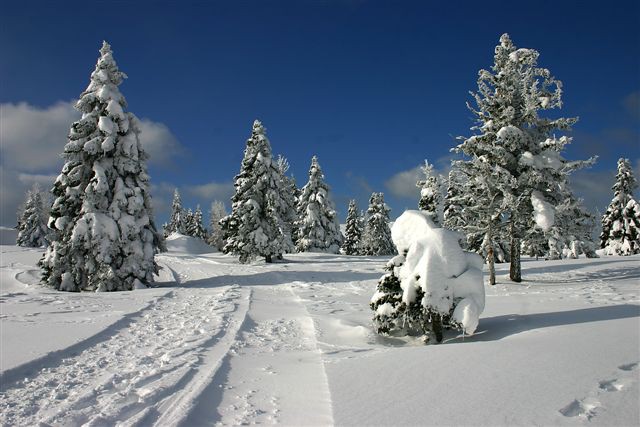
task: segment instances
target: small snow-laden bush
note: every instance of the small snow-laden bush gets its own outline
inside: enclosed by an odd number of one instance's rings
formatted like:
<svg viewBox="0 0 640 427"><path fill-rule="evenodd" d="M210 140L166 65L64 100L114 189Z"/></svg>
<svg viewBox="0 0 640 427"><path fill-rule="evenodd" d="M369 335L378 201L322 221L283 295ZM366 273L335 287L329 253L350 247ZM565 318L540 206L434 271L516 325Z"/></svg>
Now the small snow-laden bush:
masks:
<svg viewBox="0 0 640 427"><path fill-rule="evenodd" d="M377 333L391 335L411 335L424 334L427 340L432 334L440 343L443 328L454 328L470 335L474 333L478 325L479 317L484 309L485 299L482 273L483 261L479 255L463 251L458 242L459 237L455 232L435 226L427 213L410 210L404 212L395 222L392 229L392 240L400 254L389 261L385 268L388 272L379 280L376 292L371 299L370 307L374 311L373 324Z"/></svg>

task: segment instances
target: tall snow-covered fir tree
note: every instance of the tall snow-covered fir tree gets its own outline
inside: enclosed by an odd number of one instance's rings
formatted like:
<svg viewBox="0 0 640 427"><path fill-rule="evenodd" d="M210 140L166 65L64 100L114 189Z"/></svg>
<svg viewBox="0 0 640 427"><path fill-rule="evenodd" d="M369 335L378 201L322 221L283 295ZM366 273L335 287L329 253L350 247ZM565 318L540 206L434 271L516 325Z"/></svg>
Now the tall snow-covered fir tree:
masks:
<svg viewBox="0 0 640 427"><path fill-rule="evenodd" d="M581 167L589 165L595 160L568 162L559 155L571 139L565 136L557 138L554 131L568 131L577 119L573 118L562 118L550 119L539 116L539 111L561 108L562 83L554 78L548 70L537 66L539 53L532 49L516 48L507 34L503 34L495 50L494 64L491 70L479 70L478 92L474 93L475 107L468 107L475 116L476 125L471 129L477 133L464 141L454 149L470 158L466 165L468 177L479 178L486 187L488 199L496 202L497 211L486 212L488 216L507 221L511 252L510 278L514 281L521 281L520 254L520 239L524 236L531 217L551 219L549 215L543 215L535 208L549 206L551 213L555 205L561 202L556 196L561 193L554 188L563 176Z"/></svg>
<svg viewBox="0 0 640 427"><path fill-rule="evenodd" d="M241 263L247 263L256 257L261 256L268 262L272 262L273 257L279 257L292 250L291 238L286 233L285 218L286 202L282 199L283 190L281 175L272 156L271 146L266 136L266 131L261 122L256 120L253 125L251 137L247 141L240 172L234 179L235 194L232 198L232 213L220 221L226 243L223 252L238 255Z"/></svg>
<svg viewBox="0 0 640 427"><path fill-rule="evenodd" d="M202 239L207 239L207 233L203 225L202 216L202 212L199 204L196 209L191 215L187 215L189 220L188 219L186 234L189 236Z"/></svg>
<svg viewBox="0 0 640 427"><path fill-rule="evenodd" d="M363 223L355 200L350 200L348 208L348 212L346 220L346 225L344 239L341 249L341 253L347 255L360 255L361 251L361 241L363 229L362 227Z"/></svg>
<svg viewBox="0 0 640 427"><path fill-rule="evenodd" d="M292 237L291 238L294 247L297 242L297 199L299 195L299 189L297 188L295 179L291 176L287 176L287 173L290 167L289 163L285 157L281 155L277 156L276 165L281 177L281 184L283 191L281 195L284 203L283 208L283 225L286 227L285 234Z"/></svg>
<svg viewBox="0 0 640 427"><path fill-rule="evenodd" d="M424 175L424 179L420 180L415 185L420 188L420 194L421 196L418 205L419 209L427 213L436 226L440 224L438 213L441 199L440 192L440 183L433 169L433 165L430 165L426 159L424 164L421 168Z"/></svg>
<svg viewBox="0 0 640 427"><path fill-rule="evenodd" d="M390 209L384 201L384 194L375 192L371 195L366 217L366 225L362 237L362 253L365 255L396 255L396 249L391 238L391 232L389 224L389 217Z"/></svg>
<svg viewBox="0 0 640 427"><path fill-rule="evenodd" d="M42 247L48 244L47 236L48 232L47 223L49 215L49 207L45 205L45 200L38 185L35 183L31 190L27 191L26 200L19 219L17 228L18 232L16 243L18 246L29 247Z"/></svg>
<svg viewBox="0 0 640 427"><path fill-rule="evenodd" d="M52 191L55 198L48 223L51 241L40 263L43 270L42 283L59 290L70 291L94 290L99 291L111 291L128 290L151 283L159 269L154 255L164 248L162 236L156 229L153 218L146 162L148 157L139 140L140 127L137 119L131 112L125 112L126 102L118 87L127 76L118 69L110 47L105 41L88 87L81 95L75 107L82 113L82 118L72 124L63 155L65 161L61 174L57 177Z"/></svg>
<svg viewBox="0 0 640 427"><path fill-rule="evenodd" d="M309 172L309 179L307 183L301 190L297 206L298 217L297 228L298 233L297 248L299 252L321 252L338 253L342 242L342 236L340 230L337 214L329 195L329 187L324 181L324 176L316 156L313 156Z"/></svg>
<svg viewBox="0 0 640 427"><path fill-rule="evenodd" d="M629 255L640 253L640 204L634 199L633 192L638 186L628 159L620 158L617 165L616 181L613 187L614 197L602 218L602 231L600 237L600 246L604 249L606 254Z"/></svg>
<svg viewBox="0 0 640 427"><path fill-rule="evenodd" d="M221 227L220 222L228 214L225 206L223 202L217 200L212 203L210 211L209 236L208 241L209 245L216 247L220 251L222 250L225 244Z"/></svg>
<svg viewBox="0 0 640 427"><path fill-rule="evenodd" d="M169 223L164 225L164 236L166 237L170 234L174 232L186 234L186 221L185 215L186 213L183 208L180 195L177 187L174 191L174 194L172 204L172 208Z"/></svg>

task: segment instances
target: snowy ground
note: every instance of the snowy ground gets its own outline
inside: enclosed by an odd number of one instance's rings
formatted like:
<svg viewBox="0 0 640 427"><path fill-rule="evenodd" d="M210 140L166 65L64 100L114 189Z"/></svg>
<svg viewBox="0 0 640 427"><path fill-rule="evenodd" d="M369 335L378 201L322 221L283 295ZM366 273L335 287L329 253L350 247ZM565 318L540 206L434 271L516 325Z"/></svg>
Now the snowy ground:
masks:
<svg viewBox="0 0 640 427"><path fill-rule="evenodd" d="M289 255L285 264L239 266L235 258L208 252L190 243L174 242L172 251L158 257L164 269L157 288L123 293L73 294L55 292L36 286L40 251L0 245L0 294L1 356L0 422L4 425L175 425L195 426L221 424L281 423L287 425L639 425L640 297L640 257L525 262L523 284L506 283L506 266L498 266L499 284L487 290L487 306L474 337L446 336L444 344L424 346L419 339L380 338L371 332L368 303L385 259L306 254Z"/></svg>

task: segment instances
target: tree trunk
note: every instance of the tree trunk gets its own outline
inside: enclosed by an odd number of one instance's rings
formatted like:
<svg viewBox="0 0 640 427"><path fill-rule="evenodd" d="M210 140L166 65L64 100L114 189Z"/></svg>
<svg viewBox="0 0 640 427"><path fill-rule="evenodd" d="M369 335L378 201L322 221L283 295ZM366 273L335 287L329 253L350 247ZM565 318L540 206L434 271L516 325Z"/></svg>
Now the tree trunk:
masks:
<svg viewBox="0 0 640 427"><path fill-rule="evenodd" d="M494 285L496 284L495 267L495 260L493 247L494 246L490 245L487 251L487 261L489 273L489 284L493 286Z"/></svg>
<svg viewBox="0 0 640 427"><path fill-rule="evenodd" d="M441 315L435 313L432 317L432 328L436 338L437 343L441 343L443 339L443 337L442 320Z"/></svg>
<svg viewBox="0 0 640 427"><path fill-rule="evenodd" d="M514 227L512 222L510 227L511 241L511 246L510 251L511 255L510 264L510 279L515 282L522 282L521 273L521 264L520 243L520 239L514 236Z"/></svg>
<svg viewBox="0 0 640 427"><path fill-rule="evenodd" d="M270 255L266 255L265 258L265 262L268 263L272 263L272 256Z"/></svg>

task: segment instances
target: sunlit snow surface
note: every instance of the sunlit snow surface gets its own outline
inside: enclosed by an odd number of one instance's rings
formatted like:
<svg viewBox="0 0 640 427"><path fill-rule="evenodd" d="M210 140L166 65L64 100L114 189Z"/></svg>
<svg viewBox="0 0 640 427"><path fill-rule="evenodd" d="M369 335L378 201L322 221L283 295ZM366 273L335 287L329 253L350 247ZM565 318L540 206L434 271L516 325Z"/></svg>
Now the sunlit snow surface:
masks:
<svg viewBox="0 0 640 427"><path fill-rule="evenodd" d="M475 335L467 338L449 333L442 344L424 346L419 338L384 338L372 333L368 303L386 258L353 257L317 254L287 255L287 263L239 265L235 258L216 253L189 253L190 242L179 242L172 252L157 257L163 268L157 288L116 293L59 293L38 287L36 263L42 250L0 246L1 387L0 392L0 422L4 425L115 425L234 425L246 423L278 423L290 425L639 425L640 257L607 257L593 260L523 261L523 284L507 282L508 265L498 265L498 286L487 288L486 307Z"/></svg>

